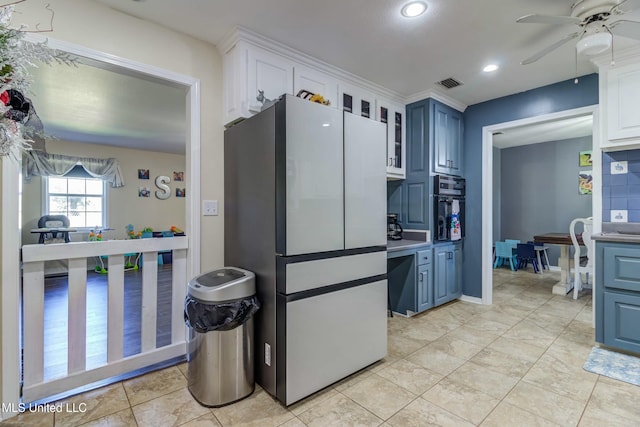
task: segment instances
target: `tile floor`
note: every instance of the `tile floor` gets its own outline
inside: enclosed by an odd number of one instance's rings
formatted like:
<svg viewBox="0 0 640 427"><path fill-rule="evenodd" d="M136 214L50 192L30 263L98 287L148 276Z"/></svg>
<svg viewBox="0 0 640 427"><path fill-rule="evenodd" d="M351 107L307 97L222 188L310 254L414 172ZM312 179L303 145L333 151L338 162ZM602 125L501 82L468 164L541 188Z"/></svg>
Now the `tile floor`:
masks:
<svg viewBox="0 0 640 427"><path fill-rule="evenodd" d="M494 275L494 305L484 306L462 302L455 302L411 318L395 317L389 319L389 354L384 360L288 408L284 408L258 387L251 397L232 405L215 409L204 408L195 402L186 388L186 364L176 366L79 395L64 401L73 404L87 403L87 412L80 413L38 414L27 413L0 424L4 426L215 426L428 426L638 426L640 422L640 388L584 371L581 367L594 343L591 297L583 294L578 300L551 294L551 287L558 278L557 272L538 275L523 271L497 270Z"/></svg>

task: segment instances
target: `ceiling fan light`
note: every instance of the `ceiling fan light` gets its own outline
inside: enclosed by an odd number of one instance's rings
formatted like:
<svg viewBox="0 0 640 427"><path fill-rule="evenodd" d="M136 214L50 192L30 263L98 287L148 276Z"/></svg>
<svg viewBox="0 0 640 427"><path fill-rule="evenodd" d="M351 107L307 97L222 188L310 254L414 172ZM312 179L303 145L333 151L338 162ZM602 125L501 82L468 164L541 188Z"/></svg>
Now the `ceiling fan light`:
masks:
<svg viewBox="0 0 640 427"><path fill-rule="evenodd" d="M578 41L576 45L577 53L585 55L597 55L609 49L612 44L612 35L608 32L599 32L597 33L589 34Z"/></svg>

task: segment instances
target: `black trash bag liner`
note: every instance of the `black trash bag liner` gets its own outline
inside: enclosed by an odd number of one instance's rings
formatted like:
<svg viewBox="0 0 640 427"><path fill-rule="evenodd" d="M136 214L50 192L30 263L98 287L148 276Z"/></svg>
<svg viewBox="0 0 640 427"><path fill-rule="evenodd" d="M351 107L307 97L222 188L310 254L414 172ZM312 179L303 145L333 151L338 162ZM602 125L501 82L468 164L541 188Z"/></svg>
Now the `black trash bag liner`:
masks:
<svg viewBox="0 0 640 427"><path fill-rule="evenodd" d="M186 296L184 315L186 325L191 328L200 333L205 333L211 331L225 331L233 329L245 323L260 307L260 303L255 295L241 299L227 302L203 302L188 295Z"/></svg>

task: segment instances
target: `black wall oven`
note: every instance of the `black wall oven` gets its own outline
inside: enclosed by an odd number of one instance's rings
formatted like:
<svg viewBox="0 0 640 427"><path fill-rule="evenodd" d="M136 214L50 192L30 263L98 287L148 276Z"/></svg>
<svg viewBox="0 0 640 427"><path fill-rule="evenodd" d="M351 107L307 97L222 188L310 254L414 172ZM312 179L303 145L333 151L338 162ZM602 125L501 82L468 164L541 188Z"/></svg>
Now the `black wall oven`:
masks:
<svg viewBox="0 0 640 427"><path fill-rule="evenodd" d="M434 204L433 208L434 216L434 225L435 229L433 239L436 241L451 241L451 218L453 211L454 200L457 200L459 205L459 218L461 230L461 236L464 237L465 233L465 180L462 178L443 175L436 175L434 178Z"/></svg>

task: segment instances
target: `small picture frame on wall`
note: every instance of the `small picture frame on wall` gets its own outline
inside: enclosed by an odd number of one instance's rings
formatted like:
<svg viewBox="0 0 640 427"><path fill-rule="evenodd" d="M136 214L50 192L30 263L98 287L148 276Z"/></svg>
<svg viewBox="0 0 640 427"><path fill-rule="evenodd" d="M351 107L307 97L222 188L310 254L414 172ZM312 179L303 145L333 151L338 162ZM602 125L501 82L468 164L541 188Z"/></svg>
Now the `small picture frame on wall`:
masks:
<svg viewBox="0 0 640 427"><path fill-rule="evenodd" d="M149 188L147 187L139 187L138 193L139 197L150 197L150 195L151 193Z"/></svg>
<svg viewBox="0 0 640 427"><path fill-rule="evenodd" d="M579 195L591 195L592 193L593 182L592 179L592 171L591 170L587 171L579 171Z"/></svg>
<svg viewBox="0 0 640 427"><path fill-rule="evenodd" d="M173 180L176 181L184 181L184 172L182 171L173 171Z"/></svg>
<svg viewBox="0 0 640 427"><path fill-rule="evenodd" d="M185 188L176 188L176 197L185 197Z"/></svg>
<svg viewBox="0 0 640 427"><path fill-rule="evenodd" d="M150 179L150 173L149 169L138 169L138 178L142 180L146 180Z"/></svg>
<svg viewBox="0 0 640 427"><path fill-rule="evenodd" d="M585 151L580 151L579 154L579 166L582 167L591 167L592 165L592 150L589 150Z"/></svg>

